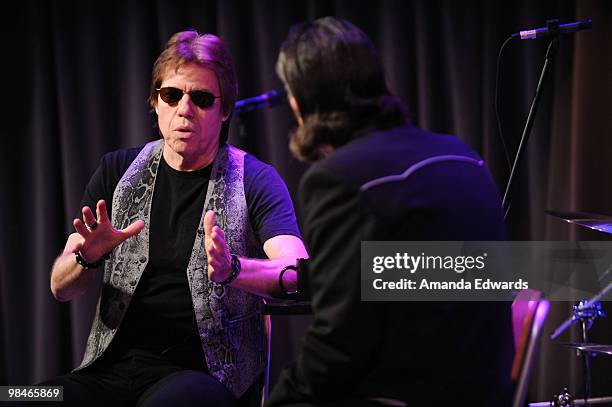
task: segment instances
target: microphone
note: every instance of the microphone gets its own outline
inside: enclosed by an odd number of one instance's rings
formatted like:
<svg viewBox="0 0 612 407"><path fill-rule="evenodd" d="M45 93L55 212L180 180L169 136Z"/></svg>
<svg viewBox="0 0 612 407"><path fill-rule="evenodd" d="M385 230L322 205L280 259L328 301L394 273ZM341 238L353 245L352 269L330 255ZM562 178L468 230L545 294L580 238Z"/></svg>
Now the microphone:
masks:
<svg viewBox="0 0 612 407"><path fill-rule="evenodd" d="M573 33L575 32L592 28L592 19L588 20L558 25L558 20L549 20L546 27L522 31L518 33L514 33L510 36L521 40L534 39L552 35Z"/></svg>
<svg viewBox="0 0 612 407"><path fill-rule="evenodd" d="M274 107L286 101L286 95L284 91L270 90L260 95L238 101L235 104L234 112L238 114L251 111L257 109L268 107Z"/></svg>

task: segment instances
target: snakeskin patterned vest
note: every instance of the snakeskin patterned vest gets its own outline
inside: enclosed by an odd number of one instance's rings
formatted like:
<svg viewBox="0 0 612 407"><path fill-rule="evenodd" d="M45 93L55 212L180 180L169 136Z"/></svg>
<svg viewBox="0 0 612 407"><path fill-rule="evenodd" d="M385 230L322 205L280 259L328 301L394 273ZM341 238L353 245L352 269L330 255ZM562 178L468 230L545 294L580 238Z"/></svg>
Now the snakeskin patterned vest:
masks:
<svg viewBox="0 0 612 407"><path fill-rule="evenodd" d="M222 383L237 397L243 394L264 370L267 347L262 305L260 297L229 287L208 281L206 254L204 243L203 217L207 210L215 210L217 224L224 230L227 243L232 253L248 257L262 257L261 249L250 226L244 188L244 152L230 145L222 145L219 150L213 164L201 220L197 230L193 248L186 271L203 351L210 374ZM163 150L163 139L147 144L128 168L115 189L112 206L112 224L118 228L124 228L138 219L145 220L145 227L139 234L128 239L115 248L105 266L102 290L83 360L75 372L92 364L107 349L122 321L138 283L148 262L150 214L156 176Z"/></svg>

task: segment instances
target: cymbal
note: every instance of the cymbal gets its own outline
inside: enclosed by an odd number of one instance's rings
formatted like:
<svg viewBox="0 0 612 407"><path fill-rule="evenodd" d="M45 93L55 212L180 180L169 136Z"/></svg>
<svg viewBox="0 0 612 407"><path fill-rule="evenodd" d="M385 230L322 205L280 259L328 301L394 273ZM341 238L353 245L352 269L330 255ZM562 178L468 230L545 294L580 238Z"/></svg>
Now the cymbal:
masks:
<svg viewBox="0 0 612 407"><path fill-rule="evenodd" d="M581 212L561 212L545 210L545 213L569 222L585 227L603 232L612 234L612 216L593 213Z"/></svg>
<svg viewBox="0 0 612 407"><path fill-rule="evenodd" d="M556 344L580 350L586 352L602 353L605 354L612 355L612 345L608 345L593 343L579 343L581 342L574 343L568 342L570 343L556 343Z"/></svg>

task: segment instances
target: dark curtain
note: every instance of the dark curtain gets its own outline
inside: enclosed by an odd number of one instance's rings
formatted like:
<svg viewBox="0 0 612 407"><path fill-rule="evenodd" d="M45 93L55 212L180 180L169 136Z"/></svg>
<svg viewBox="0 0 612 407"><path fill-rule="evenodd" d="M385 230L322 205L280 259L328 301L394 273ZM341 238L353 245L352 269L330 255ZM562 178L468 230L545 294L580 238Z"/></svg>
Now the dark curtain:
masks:
<svg viewBox="0 0 612 407"><path fill-rule="evenodd" d="M354 22L371 36L385 61L391 91L404 96L410 105L414 122L425 129L455 134L483 155L501 191L510 173L497 130L493 106L497 54L503 41L513 32L544 25L549 17L565 22L593 18L594 29L561 38L552 78L547 84L513 193L512 207L507 222L511 240L609 240L608 235L579 228L547 216L544 209L612 214L612 192L608 178L612 173L612 2L606 0L554 1L259 1L19 1L3 13L2 156L0 163L0 384L31 384L69 370L80 362L97 299L97 288L68 304L54 301L49 290L49 268L65 241L85 185L105 152L154 140L153 117L146 103L152 64L171 34L189 27L218 34L226 41L236 59L241 99L282 87L274 72L277 50L293 22L334 14ZM544 58L547 40L510 42L503 55L499 96L504 134L512 157L516 149ZM295 125L288 106L234 117L230 141L275 166L286 181L296 204L298 182L307 165L292 159L287 148L287 133ZM553 303L546 327L529 400L546 400L567 384L573 393L581 394L581 361L569 350L552 344L548 336L569 314L570 303ZM301 334L310 317L275 317L272 377L299 350ZM593 361L594 395L612 395L611 357L601 356ZM612 343L612 323L599 318L590 334L593 342ZM579 333L574 328L561 339L577 341Z"/></svg>

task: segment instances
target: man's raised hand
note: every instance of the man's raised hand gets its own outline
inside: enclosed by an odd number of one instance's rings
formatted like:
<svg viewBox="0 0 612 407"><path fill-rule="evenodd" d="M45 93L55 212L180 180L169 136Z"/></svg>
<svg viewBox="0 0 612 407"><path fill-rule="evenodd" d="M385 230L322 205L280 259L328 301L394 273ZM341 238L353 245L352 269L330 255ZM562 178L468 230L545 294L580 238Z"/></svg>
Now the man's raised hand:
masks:
<svg viewBox="0 0 612 407"><path fill-rule="evenodd" d="M76 231L81 237L77 243L74 251L80 251L83 258L87 261L92 263L97 261L104 255L112 250L128 238L141 232L144 227L144 221L140 220L134 222L124 229L117 229L113 227L110 221L104 200L98 200L96 207L96 217L88 206L82 208L83 220L77 218L73 220L73 225Z"/></svg>

